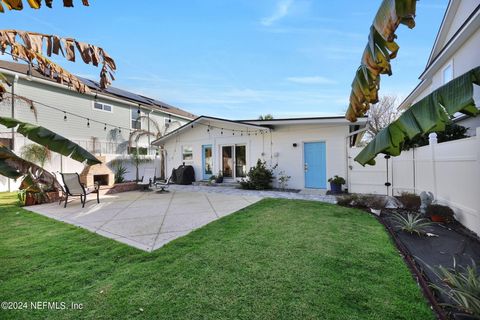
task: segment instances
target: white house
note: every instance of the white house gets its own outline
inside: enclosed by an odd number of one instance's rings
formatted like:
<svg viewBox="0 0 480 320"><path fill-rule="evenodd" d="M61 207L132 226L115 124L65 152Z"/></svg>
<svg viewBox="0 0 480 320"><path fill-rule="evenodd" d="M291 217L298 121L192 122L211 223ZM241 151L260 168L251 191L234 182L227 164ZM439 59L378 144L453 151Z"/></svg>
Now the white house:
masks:
<svg viewBox="0 0 480 320"><path fill-rule="evenodd" d="M399 108L406 109L426 96L434 90L451 80L480 65L480 0L450 0L425 69L420 76L420 83L401 104ZM469 135L474 136L476 133L476 128L480 126L480 117L472 118L464 116L459 116L456 120L457 123L469 128ZM474 92L476 101L480 103L480 91L477 85Z"/></svg>
<svg viewBox="0 0 480 320"><path fill-rule="evenodd" d="M302 118L263 120L243 120L235 121L205 116L201 116L155 141L153 145L162 147L165 153L167 172L185 163L194 167L196 180L206 180L212 175L222 174L227 181L236 181L245 177L249 169L255 165L258 159L265 160L270 167L276 166L275 173L277 177L281 174L291 176L287 188L308 189L324 191L328 189L327 178L337 175L345 177L347 172L347 149L356 137L353 133L365 124L367 119L363 118L353 125L345 119L344 116L332 117Z"/></svg>
<svg viewBox="0 0 480 320"><path fill-rule="evenodd" d="M126 155L128 151L128 140L131 132L137 129L143 129L149 131L156 132L149 120L136 121L140 115L153 120L158 123L163 133L173 130L195 118L192 114L160 101L113 87L103 90L99 88L97 82L85 79L81 79L91 89L90 93L80 94L67 86L58 83L32 69L26 64L15 63L6 61L0 61L0 73L6 76L12 85L4 96L4 100L0 104L0 116L9 117L43 126L79 144L86 149L96 155L108 155L108 159ZM30 142L19 134L12 135L12 131L0 125L0 143L12 147L18 155L23 145ZM64 157L53 159L46 169L81 171L81 165ZM156 150L149 150L152 138L145 138L138 143L145 153L155 154ZM0 191L14 190L9 180L0 176ZM22 100L19 96L24 97L32 101L36 112L31 111L30 102ZM133 178L134 173L130 169L129 178ZM16 96L16 99L11 99L12 90Z"/></svg>

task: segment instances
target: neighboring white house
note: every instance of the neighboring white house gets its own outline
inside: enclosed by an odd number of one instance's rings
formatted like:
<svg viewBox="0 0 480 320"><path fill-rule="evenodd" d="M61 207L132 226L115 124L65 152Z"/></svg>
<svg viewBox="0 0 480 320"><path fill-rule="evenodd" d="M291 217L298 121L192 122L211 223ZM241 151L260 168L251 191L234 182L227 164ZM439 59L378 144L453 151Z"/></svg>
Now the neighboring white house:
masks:
<svg viewBox="0 0 480 320"><path fill-rule="evenodd" d="M0 61L0 73L6 76L12 85L4 96L5 100L0 103L0 116L12 117L12 110L14 118L43 126L76 142L89 151L98 155L108 155L108 160L128 153L128 141L130 132L140 128L148 131L155 132L155 128L149 127L149 121L135 121L139 115L149 117L159 124L163 132L172 131L196 117L185 111L160 101L112 87L105 90L99 89L97 82L85 79L81 79L91 89L91 93L81 94L66 86L58 83L29 68L27 64ZM0 125L0 144L12 146L12 131ZM23 145L30 142L21 135L15 134L13 150L19 154ZM152 138L146 138L139 142L142 151L155 155L156 150L149 150ZM10 99L12 89L15 94L34 101L36 115L31 109L28 102L17 99ZM0 177L0 191L13 190L8 179ZM51 165L49 169L57 168L64 169L67 159L64 157ZM69 166L77 172L82 167Z"/></svg>
<svg viewBox="0 0 480 320"><path fill-rule="evenodd" d="M400 109L407 109L413 104L417 102L442 85L451 80L480 65L480 0L450 0L444 17L425 69L420 76L421 82L401 104ZM472 118L464 116L459 116L455 121L459 124L469 128L469 135L476 135L476 128L480 126L480 117ZM478 107L480 100L480 88L475 85L475 98Z"/></svg>
<svg viewBox="0 0 480 320"><path fill-rule="evenodd" d="M250 168L254 166L258 159L265 160L270 167L276 166L275 173L277 177L281 174L291 176L287 187L297 189L313 189L324 190L328 189L327 178L337 175L345 177L347 172L347 149L355 137L349 134L365 125L366 119L362 117L355 125L345 120L344 116L309 118L262 120L246 120L234 121L205 116L201 116L180 128L153 142L153 145L162 147L166 155L166 165L168 173L184 163L194 167L196 180L206 180L212 175L222 173L226 181L236 181L245 177Z"/></svg>

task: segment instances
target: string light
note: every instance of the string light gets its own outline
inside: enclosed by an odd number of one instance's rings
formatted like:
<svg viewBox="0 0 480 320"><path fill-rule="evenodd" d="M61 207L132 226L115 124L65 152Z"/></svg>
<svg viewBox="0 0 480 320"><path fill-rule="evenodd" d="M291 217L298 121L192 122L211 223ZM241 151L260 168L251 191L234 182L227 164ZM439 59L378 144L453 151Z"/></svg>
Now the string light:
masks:
<svg viewBox="0 0 480 320"><path fill-rule="evenodd" d="M97 120L88 118L79 114L63 110L57 107L52 106L35 100L28 99L33 103L43 106L47 108L55 110L63 113L63 120L66 121L68 120L68 116L73 116L87 121L87 127L90 127L90 122L95 123L104 124L104 131L107 131L107 126L115 127L118 128L118 132L121 133L121 130L124 129L131 132L131 128L117 126L117 125L105 123ZM198 122L195 124L206 126L209 133L215 129L219 129L221 135L224 135L224 131L230 131L234 136L236 131L241 133L241 137L245 132L248 136L253 135L254 132L257 137L258 133L264 134L268 132L268 129L264 130L261 129L249 131L250 130L242 131L244 130L227 129L219 127L214 126L210 124L203 124ZM22 96L17 94L16 94L13 95L20 98L26 98ZM190 124L190 128L195 128L194 124ZM171 120L171 116L172 115L168 114L169 118L169 123ZM97 99L97 95L95 93L95 99Z"/></svg>
<svg viewBox="0 0 480 320"><path fill-rule="evenodd" d="M140 103L138 106L137 113L139 116L141 114L140 105L141 107Z"/></svg>

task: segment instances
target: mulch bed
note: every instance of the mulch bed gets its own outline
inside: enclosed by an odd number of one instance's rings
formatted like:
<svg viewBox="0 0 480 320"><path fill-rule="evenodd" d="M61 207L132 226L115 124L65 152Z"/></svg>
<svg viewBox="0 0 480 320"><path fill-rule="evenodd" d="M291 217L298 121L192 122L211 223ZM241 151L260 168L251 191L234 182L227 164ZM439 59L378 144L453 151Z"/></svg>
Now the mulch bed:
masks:
<svg viewBox="0 0 480 320"><path fill-rule="evenodd" d="M427 232L436 236L424 236L412 235L402 231L397 227L392 218L392 214L397 213L404 215L410 213L417 214L417 212L401 209L383 209L381 216L375 216L385 227L391 236L394 242L421 288L436 314L438 319L475 319L471 317L465 317L452 308L441 306L444 304L451 304L449 298L432 289L430 285L435 284L439 286L443 286L442 281L435 274L433 269L439 266L451 268L456 264L458 266L466 266L471 265L473 260L480 267L480 238L457 222L445 224L436 223L426 228ZM364 210L370 213L367 208L358 208Z"/></svg>

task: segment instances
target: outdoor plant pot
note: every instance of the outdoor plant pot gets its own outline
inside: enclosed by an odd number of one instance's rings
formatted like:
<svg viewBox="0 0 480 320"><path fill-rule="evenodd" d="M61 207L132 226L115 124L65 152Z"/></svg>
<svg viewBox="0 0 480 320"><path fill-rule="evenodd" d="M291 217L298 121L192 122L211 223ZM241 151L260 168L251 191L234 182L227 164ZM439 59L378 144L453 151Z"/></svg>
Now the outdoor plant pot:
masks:
<svg viewBox="0 0 480 320"><path fill-rule="evenodd" d="M27 206L31 206L36 204L37 200L35 194L31 192L26 192L25 197L25 201L24 205Z"/></svg>
<svg viewBox="0 0 480 320"><path fill-rule="evenodd" d="M56 202L60 200L59 192L57 191L51 191L44 194L46 195L46 199L48 203Z"/></svg>
<svg viewBox="0 0 480 320"><path fill-rule="evenodd" d="M217 177L215 180L216 183L222 183L224 178L223 179L223 175L222 177Z"/></svg>
<svg viewBox="0 0 480 320"><path fill-rule="evenodd" d="M447 222L447 220L444 216L432 214L430 217L430 219L434 222L443 223Z"/></svg>
<svg viewBox="0 0 480 320"><path fill-rule="evenodd" d="M330 182L330 187L332 194L341 194L342 192L342 186L341 184L337 184L332 182Z"/></svg>

